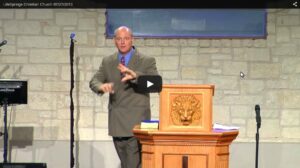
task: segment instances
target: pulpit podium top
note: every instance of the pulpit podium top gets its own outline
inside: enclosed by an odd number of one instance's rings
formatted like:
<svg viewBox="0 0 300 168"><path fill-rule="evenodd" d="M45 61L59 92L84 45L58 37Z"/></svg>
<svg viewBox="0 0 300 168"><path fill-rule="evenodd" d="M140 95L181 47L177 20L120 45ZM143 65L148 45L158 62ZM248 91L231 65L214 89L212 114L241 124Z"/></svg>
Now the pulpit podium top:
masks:
<svg viewBox="0 0 300 168"><path fill-rule="evenodd" d="M178 131L171 131L173 132L167 131L163 131L156 129L140 129L140 125L136 125L133 130L133 132L136 137L142 141L153 141L157 142L168 141L183 141L187 142L189 141L206 143L208 144L223 143L227 142L229 144L236 138L239 132L239 130L212 130L209 132L202 132L196 131L192 132Z"/></svg>

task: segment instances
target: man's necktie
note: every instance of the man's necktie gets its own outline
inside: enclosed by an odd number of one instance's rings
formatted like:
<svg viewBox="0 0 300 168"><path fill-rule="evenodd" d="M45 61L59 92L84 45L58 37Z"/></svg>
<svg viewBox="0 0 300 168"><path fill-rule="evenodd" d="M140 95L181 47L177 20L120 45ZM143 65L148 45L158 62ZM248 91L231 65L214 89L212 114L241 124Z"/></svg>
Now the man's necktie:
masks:
<svg viewBox="0 0 300 168"><path fill-rule="evenodd" d="M126 66L125 63L125 56L121 56L121 57L120 61L122 65ZM121 74L121 78L123 78L125 76L122 72Z"/></svg>
<svg viewBox="0 0 300 168"><path fill-rule="evenodd" d="M122 65L126 66L125 63L125 56L121 56L121 60L120 61Z"/></svg>

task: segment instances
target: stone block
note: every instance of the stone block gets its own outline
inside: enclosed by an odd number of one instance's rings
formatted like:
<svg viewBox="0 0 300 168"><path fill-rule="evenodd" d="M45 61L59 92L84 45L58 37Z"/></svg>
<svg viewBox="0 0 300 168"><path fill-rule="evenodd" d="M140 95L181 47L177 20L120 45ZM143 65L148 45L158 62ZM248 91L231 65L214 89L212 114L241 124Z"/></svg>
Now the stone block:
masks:
<svg viewBox="0 0 300 168"><path fill-rule="evenodd" d="M208 76L208 82L214 84L216 88L216 89L225 90L234 90L238 88L238 79L240 78L233 76Z"/></svg>
<svg viewBox="0 0 300 168"><path fill-rule="evenodd" d="M15 17L16 19L21 20L25 19L26 10L24 9L17 9L19 10L15 10Z"/></svg>
<svg viewBox="0 0 300 168"><path fill-rule="evenodd" d="M287 73L291 74L298 73L300 72L300 58L292 57L288 57L284 59L282 63L282 71L283 73Z"/></svg>
<svg viewBox="0 0 300 168"><path fill-rule="evenodd" d="M232 106L230 107L231 117L234 118L249 118L251 116L251 112L253 112L253 110L250 106L242 105L234 105L236 106Z"/></svg>
<svg viewBox="0 0 300 168"><path fill-rule="evenodd" d="M179 57L177 56L165 56L163 57L155 57L158 70L158 71L171 70L178 70L179 66Z"/></svg>
<svg viewBox="0 0 300 168"><path fill-rule="evenodd" d="M242 126L246 125L246 120L244 119L238 118L234 118L230 121L232 121L232 125L239 126L240 125L244 125Z"/></svg>
<svg viewBox="0 0 300 168"><path fill-rule="evenodd" d="M169 42L168 39L159 39L158 42L158 46L160 46L164 47L169 46ZM136 41L135 42L136 44Z"/></svg>
<svg viewBox="0 0 300 168"><path fill-rule="evenodd" d="M233 49L233 56L234 60L245 61L269 61L270 59L270 54L269 49L265 48L237 48Z"/></svg>
<svg viewBox="0 0 300 168"><path fill-rule="evenodd" d="M39 120L38 112L34 110L30 110L26 109L28 110L18 110L15 114L14 122L17 123L27 124L32 123L37 123Z"/></svg>
<svg viewBox="0 0 300 168"><path fill-rule="evenodd" d="M290 32L288 27L278 27L276 33L276 41L280 43L281 42L289 42L290 40Z"/></svg>
<svg viewBox="0 0 300 168"><path fill-rule="evenodd" d="M231 47L232 46L231 41L232 40L226 39L222 39L221 42L221 46L224 47Z"/></svg>
<svg viewBox="0 0 300 168"><path fill-rule="evenodd" d="M199 46L202 47L210 47L211 43L211 40L200 40L199 42Z"/></svg>
<svg viewBox="0 0 300 168"><path fill-rule="evenodd" d="M82 47L78 47L78 55L83 56L108 56L113 54L118 51L117 50L117 49L113 47L111 48L105 47L107 48L96 48Z"/></svg>
<svg viewBox="0 0 300 168"><path fill-rule="evenodd" d="M29 104L30 109L35 110L56 110L57 108L56 102L57 103L56 95L55 93L47 92L29 92L28 97L28 106Z"/></svg>
<svg viewBox="0 0 300 168"><path fill-rule="evenodd" d="M29 57L30 63L45 63L52 64L65 63L69 63L69 50L65 49L31 49L30 52Z"/></svg>
<svg viewBox="0 0 300 168"><path fill-rule="evenodd" d="M212 39L211 42L211 46L214 47L222 47L222 45L221 40L217 39Z"/></svg>
<svg viewBox="0 0 300 168"><path fill-rule="evenodd" d="M223 74L222 73L222 69L214 68L208 68L207 71L208 74L217 75Z"/></svg>
<svg viewBox="0 0 300 168"><path fill-rule="evenodd" d="M241 92L243 94L256 94L263 93L265 88L264 83L264 81L260 80L250 80L246 79L248 80L240 80Z"/></svg>
<svg viewBox="0 0 300 168"><path fill-rule="evenodd" d="M183 66L197 66L199 61L198 61L200 56L195 54L189 54L185 55L181 55L180 58L180 65Z"/></svg>
<svg viewBox="0 0 300 168"><path fill-rule="evenodd" d="M199 46L199 40L197 39L188 39L188 41L187 42L189 47L194 47Z"/></svg>
<svg viewBox="0 0 300 168"><path fill-rule="evenodd" d="M70 81L71 77L69 76L71 76L70 71L70 66L63 66L61 67L60 78L65 81ZM77 70L76 65L74 65L74 79L77 86L77 83L80 85L80 83L78 83L80 81L85 81L84 72L85 71ZM87 79L90 80L90 78Z"/></svg>
<svg viewBox="0 0 300 168"><path fill-rule="evenodd" d="M148 46L156 46L157 44L157 39L145 39L145 45Z"/></svg>
<svg viewBox="0 0 300 168"><path fill-rule="evenodd" d="M276 26L274 22L268 22L267 25L267 30L268 34L272 34L276 33Z"/></svg>
<svg viewBox="0 0 300 168"><path fill-rule="evenodd" d="M279 121L278 119L262 119L263 121L260 130L260 138L263 139L268 138L272 138L277 139L281 137L281 130L280 126ZM248 121L247 128L247 136L250 137L255 137L256 131L256 120L254 119L252 119Z"/></svg>
<svg viewBox="0 0 300 168"><path fill-rule="evenodd" d="M99 129L95 129L94 136L95 140L100 140L111 141L112 139L112 137L108 135L108 129L101 128Z"/></svg>
<svg viewBox="0 0 300 168"><path fill-rule="evenodd" d="M256 47L265 48L267 46L267 42L266 39L255 39L254 42L253 46Z"/></svg>
<svg viewBox="0 0 300 168"><path fill-rule="evenodd" d="M53 140L57 140L58 134L58 130L59 130L58 126L43 126L37 125L39 126L34 127L34 140L46 140L50 141Z"/></svg>
<svg viewBox="0 0 300 168"><path fill-rule="evenodd" d="M73 12L66 12L62 13L56 13L55 16L55 23L60 26L74 26L78 24L78 17L77 13Z"/></svg>
<svg viewBox="0 0 300 168"><path fill-rule="evenodd" d="M169 39L169 46L173 46L177 47L180 46L180 42L179 39Z"/></svg>
<svg viewBox="0 0 300 168"><path fill-rule="evenodd" d="M44 84L44 89L45 91L54 92L68 92L70 89L70 82L56 81L44 81L43 86Z"/></svg>
<svg viewBox="0 0 300 168"><path fill-rule="evenodd" d="M297 48L298 48L296 44L288 43L290 44L283 44L276 47L275 48L271 48L271 51L272 55L285 56L283 57L290 56L295 56L297 53Z"/></svg>
<svg viewBox="0 0 300 168"><path fill-rule="evenodd" d="M78 22L78 29L81 30L96 30L97 26L96 21L94 18L82 18L84 19L79 19Z"/></svg>
<svg viewBox="0 0 300 168"><path fill-rule="evenodd" d="M53 9L31 9L27 10L27 18L29 19L40 20L49 19L53 19L54 17L54 13Z"/></svg>
<svg viewBox="0 0 300 168"><path fill-rule="evenodd" d="M283 108L300 108L300 91L298 90L284 90L283 93Z"/></svg>
<svg viewBox="0 0 300 168"><path fill-rule="evenodd" d="M252 47L253 45L254 40L252 39L242 39L241 42L242 46L245 47Z"/></svg>
<svg viewBox="0 0 300 168"><path fill-rule="evenodd" d="M140 53L141 52L143 54L150 56L161 56L162 54L162 48L160 47L142 47L138 49Z"/></svg>
<svg viewBox="0 0 300 168"><path fill-rule="evenodd" d="M279 78L280 76L281 69L281 65L277 63L254 63L250 65L250 71L249 73L251 78L265 79L266 78L270 79L275 78Z"/></svg>
<svg viewBox="0 0 300 168"><path fill-rule="evenodd" d="M294 38L300 38L300 27L293 27L289 28L291 29L291 37Z"/></svg>
<svg viewBox="0 0 300 168"><path fill-rule="evenodd" d="M221 49L219 48L199 48L198 53L201 54L205 53L206 54L219 53Z"/></svg>
<svg viewBox="0 0 300 168"><path fill-rule="evenodd" d="M276 36L274 35L268 35L267 38L267 47L275 47L277 43L276 42Z"/></svg>
<svg viewBox="0 0 300 168"><path fill-rule="evenodd" d="M180 51L179 48L171 47L166 47L168 48L163 48L163 53L161 54L166 55L179 55L180 52L178 51Z"/></svg>
<svg viewBox="0 0 300 168"><path fill-rule="evenodd" d="M70 118L70 108L61 108L63 109L58 109L57 112L57 119L62 120L60 119L65 120L69 120ZM77 112L77 108L75 107L76 110L74 110L74 113ZM74 114L76 117L77 114L78 113ZM77 121L77 118L76 119Z"/></svg>
<svg viewBox="0 0 300 168"><path fill-rule="evenodd" d="M213 123L217 123L227 125L225 124L230 124L230 119L231 117L229 107L230 106L216 105L213 108Z"/></svg>
<svg viewBox="0 0 300 168"><path fill-rule="evenodd" d="M80 108L79 111L76 112L79 114L75 115L79 117L75 119L78 121L78 127L83 128L94 128L95 124L94 126L95 121L95 117L97 117L94 113L93 109L89 107L88 108L84 107L85 108Z"/></svg>
<svg viewBox="0 0 300 168"><path fill-rule="evenodd" d="M266 91L265 94L266 104L265 102L266 107L273 108L278 108L282 107L282 103L284 99L284 96L282 91L278 90L269 90L271 91Z"/></svg>
<svg viewBox="0 0 300 168"><path fill-rule="evenodd" d="M283 80L267 80L266 83L266 88L277 89L285 89L289 87L289 81Z"/></svg>
<svg viewBox="0 0 300 168"><path fill-rule="evenodd" d="M158 73L162 76L163 79L178 79L179 77L179 72L177 71L163 71Z"/></svg>
<svg viewBox="0 0 300 168"><path fill-rule="evenodd" d="M299 126L300 124L300 114L299 110L285 109L287 110L282 110L281 115L281 119L280 124L283 126Z"/></svg>
<svg viewBox="0 0 300 168"><path fill-rule="evenodd" d="M22 72L23 75L37 75L41 76L45 75L52 76L57 76L58 74L58 65L43 65L37 64L33 65L27 64L28 65L24 65L21 72Z"/></svg>
<svg viewBox="0 0 300 168"><path fill-rule="evenodd" d="M79 128L78 131L79 129L79 134L78 139L82 141L83 139L83 141L86 140L92 140L94 139L94 135L95 133L93 128Z"/></svg>
<svg viewBox="0 0 300 168"><path fill-rule="evenodd" d="M224 61L223 64L223 74L226 75L234 75L239 76L241 71L242 72L246 75L248 74L248 66L247 62L240 62L228 61Z"/></svg>
<svg viewBox="0 0 300 168"><path fill-rule="evenodd" d="M37 21L21 21L12 20L4 22L4 33L7 34L18 34L16 35L24 34L29 35L27 34L33 35L37 35L41 33L41 24Z"/></svg>
<svg viewBox="0 0 300 168"><path fill-rule="evenodd" d="M108 128L108 112L104 112L106 113L96 113L94 117L94 121L96 129L97 128Z"/></svg>
<svg viewBox="0 0 300 168"><path fill-rule="evenodd" d="M276 26L295 26L300 24L300 17L297 15L282 15L280 16L281 15L277 16L276 21Z"/></svg>
<svg viewBox="0 0 300 168"><path fill-rule="evenodd" d="M263 102L263 97L259 95L228 95L226 96L222 96L216 99L214 99L214 102L218 104L229 105L242 105L257 104L261 102ZM217 85L216 84L216 89L218 89ZM213 96L216 97L216 96L217 95Z"/></svg>
<svg viewBox="0 0 300 168"><path fill-rule="evenodd" d="M13 19L14 15L14 11L16 10L6 9L1 9L0 12L0 19Z"/></svg>
<svg viewBox="0 0 300 168"><path fill-rule="evenodd" d="M201 67L181 67L181 78L184 79L205 79L206 77L206 72L205 68Z"/></svg>
<svg viewBox="0 0 300 168"><path fill-rule="evenodd" d="M232 59L232 55L228 54L212 54L211 57L212 60L231 60Z"/></svg>
<svg viewBox="0 0 300 168"><path fill-rule="evenodd" d="M294 75L289 75L289 80L288 78L289 86L288 88L291 89L300 89L300 77L299 79L300 75L298 74L292 74Z"/></svg>
<svg viewBox="0 0 300 168"><path fill-rule="evenodd" d="M298 126L294 127L286 127L282 128L282 137L284 138L299 139L300 137L300 127Z"/></svg>
<svg viewBox="0 0 300 168"><path fill-rule="evenodd" d="M43 87L43 79L40 77L30 77L29 81L28 82L28 90L31 91L42 91Z"/></svg>
<svg viewBox="0 0 300 168"><path fill-rule="evenodd" d="M237 39L232 39L232 43L231 41L232 45L232 47L241 47L242 43L241 45L241 40Z"/></svg>
<svg viewBox="0 0 300 168"><path fill-rule="evenodd" d="M0 53L2 55L15 55L17 50L16 51L16 46L12 45L6 45L0 48L2 49ZM7 60L5 60L3 59L4 62L3 63Z"/></svg>
<svg viewBox="0 0 300 168"><path fill-rule="evenodd" d="M47 35L59 35L61 31L59 26L44 26L43 29L44 34Z"/></svg>
<svg viewBox="0 0 300 168"><path fill-rule="evenodd" d="M14 56L10 55L12 56L1 56L0 58L0 62L3 63L15 64L19 63L21 64L28 63L28 57L26 56Z"/></svg>
<svg viewBox="0 0 300 168"><path fill-rule="evenodd" d="M60 37L54 36L18 36L17 39L17 47L24 48L33 48L31 49L38 48L40 49L45 48L61 48L61 44L62 42Z"/></svg>

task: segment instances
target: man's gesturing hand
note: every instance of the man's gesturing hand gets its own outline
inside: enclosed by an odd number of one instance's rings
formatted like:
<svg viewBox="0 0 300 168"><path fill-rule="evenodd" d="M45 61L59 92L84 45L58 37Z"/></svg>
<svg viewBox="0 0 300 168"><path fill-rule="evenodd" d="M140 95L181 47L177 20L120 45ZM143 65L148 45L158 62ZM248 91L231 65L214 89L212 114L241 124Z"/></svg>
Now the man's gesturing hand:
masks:
<svg viewBox="0 0 300 168"><path fill-rule="evenodd" d="M113 84L114 83L105 83L99 86L101 87L99 89L105 93L108 92L112 94L114 93Z"/></svg>
<svg viewBox="0 0 300 168"><path fill-rule="evenodd" d="M125 66L121 64L120 65L119 63L118 68L123 75L124 73L124 77L120 80L123 82L125 82L129 80L135 79L137 75L136 74L135 72Z"/></svg>

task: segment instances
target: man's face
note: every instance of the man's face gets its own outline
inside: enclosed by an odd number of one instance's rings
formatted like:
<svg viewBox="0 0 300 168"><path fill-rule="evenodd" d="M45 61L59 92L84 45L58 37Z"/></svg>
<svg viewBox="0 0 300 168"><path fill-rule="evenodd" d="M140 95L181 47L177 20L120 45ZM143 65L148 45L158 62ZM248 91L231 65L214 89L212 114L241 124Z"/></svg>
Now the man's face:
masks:
<svg viewBox="0 0 300 168"><path fill-rule="evenodd" d="M121 54L126 54L131 50L132 46L133 39L131 34L128 30L124 29L119 29L121 30L118 30L114 38L115 44Z"/></svg>

